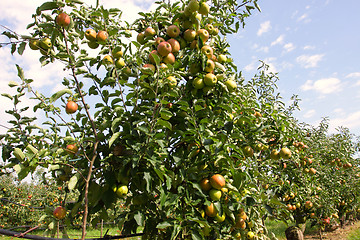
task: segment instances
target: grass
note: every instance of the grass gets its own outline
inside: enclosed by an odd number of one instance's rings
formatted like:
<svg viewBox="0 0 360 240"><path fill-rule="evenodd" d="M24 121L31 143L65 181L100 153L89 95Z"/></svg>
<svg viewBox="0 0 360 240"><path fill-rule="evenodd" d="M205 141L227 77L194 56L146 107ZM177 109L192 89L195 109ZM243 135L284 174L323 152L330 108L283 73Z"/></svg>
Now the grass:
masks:
<svg viewBox="0 0 360 240"><path fill-rule="evenodd" d="M360 229L355 229L351 231L347 237L347 240L360 240Z"/></svg>
<svg viewBox="0 0 360 240"><path fill-rule="evenodd" d="M288 226L283 222L279 221L273 221L267 220L266 223L265 222L268 232L268 236L271 236L271 232L275 234L276 238L278 238L278 240L286 240L285 231L286 230Z"/></svg>
<svg viewBox="0 0 360 240"><path fill-rule="evenodd" d="M89 228L88 230L87 228L87 233L86 238L100 238L101 236L101 232L100 228L98 229L93 229ZM73 238L80 239L82 233L81 229L67 229L67 233L69 237L69 238ZM111 228L104 227L103 231L103 235L105 234L108 229L110 230L106 233L111 236L120 235L120 230L116 227L109 227ZM33 235L52 237L48 235L44 235L44 231L35 231L28 234ZM0 240L12 240L21 239L19 238L8 236L4 236L0 235ZM131 238L123 238L129 240L134 240L141 239L141 237L133 237ZM63 238L61 231L59 234L59 238ZM54 238L57 238L57 235L55 235Z"/></svg>

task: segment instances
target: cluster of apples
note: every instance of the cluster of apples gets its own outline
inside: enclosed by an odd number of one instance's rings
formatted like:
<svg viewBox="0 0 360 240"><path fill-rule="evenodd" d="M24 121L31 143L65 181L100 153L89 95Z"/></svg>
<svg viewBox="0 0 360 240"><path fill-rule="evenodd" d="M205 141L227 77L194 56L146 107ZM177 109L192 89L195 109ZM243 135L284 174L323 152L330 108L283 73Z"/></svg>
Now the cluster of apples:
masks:
<svg viewBox="0 0 360 240"><path fill-rule="evenodd" d="M94 49L96 49L99 45L100 44L106 42L106 39L107 41L109 35L108 35L107 31L101 30L97 32L93 29L87 29L85 32L85 38L90 41L88 43L89 48Z"/></svg>

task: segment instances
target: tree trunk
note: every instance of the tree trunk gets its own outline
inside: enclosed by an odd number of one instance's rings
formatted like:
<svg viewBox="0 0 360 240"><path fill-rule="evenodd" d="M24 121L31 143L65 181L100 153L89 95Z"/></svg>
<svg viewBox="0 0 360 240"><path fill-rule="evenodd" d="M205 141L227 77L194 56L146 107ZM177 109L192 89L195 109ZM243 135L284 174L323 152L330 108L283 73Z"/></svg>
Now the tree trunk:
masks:
<svg viewBox="0 0 360 240"><path fill-rule="evenodd" d="M303 240L304 238L302 230L299 227L295 226L291 226L287 228L285 232L286 238L288 240Z"/></svg>

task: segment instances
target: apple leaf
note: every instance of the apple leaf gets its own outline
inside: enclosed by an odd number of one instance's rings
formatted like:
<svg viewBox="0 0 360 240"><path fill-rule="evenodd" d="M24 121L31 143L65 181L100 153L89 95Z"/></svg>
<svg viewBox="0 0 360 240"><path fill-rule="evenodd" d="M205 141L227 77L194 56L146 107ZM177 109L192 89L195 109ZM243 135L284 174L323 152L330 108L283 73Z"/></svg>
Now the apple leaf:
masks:
<svg viewBox="0 0 360 240"><path fill-rule="evenodd" d="M77 174L76 174L70 178L68 185L69 190L73 190L75 187L79 179L79 175Z"/></svg>
<svg viewBox="0 0 360 240"><path fill-rule="evenodd" d="M50 102L54 102L62 96L67 93L70 95L72 95L72 91L69 89L65 89L61 90L57 92L50 97Z"/></svg>
<svg viewBox="0 0 360 240"><path fill-rule="evenodd" d="M115 140L118 139L121 134L121 132L117 132L113 134L109 141L109 147L111 147Z"/></svg>
<svg viewBox="0 0 360 240"><path fill-rule="evenodd" d="M161 229L166 229L167 227L171 227L172 225L172 224L166 221L164 222L162 222L157 225L156 228Z"/></svg>
<svg viewBox="0 0 360 240"><path fill-rule="evenodd" d="M15 148L13 152L14 155L18 160L23 161L25 158L25 156L21 149L17 148Z"/></svg>
<svg viewBox="0 0 360 240"><path fill-rule="evenodd" d="M12 81L11 80L8 84L9 87L14 87L20 85L16 82Z"/></svg>
<svg viewBox="0 0 360 240"><path fill-rule="evenodd" d="M172 128L172 124L170 122L160 119L159 120L158 118L157 125L160 125L169 129L170 131Z"/></svg>
<svg viewBox="0 0 360 240"><path fill-rule="evenodd" d="M142 213L139 211L134 215L134 218L138 226L143 226L144 221L144 217Z"/></svg>

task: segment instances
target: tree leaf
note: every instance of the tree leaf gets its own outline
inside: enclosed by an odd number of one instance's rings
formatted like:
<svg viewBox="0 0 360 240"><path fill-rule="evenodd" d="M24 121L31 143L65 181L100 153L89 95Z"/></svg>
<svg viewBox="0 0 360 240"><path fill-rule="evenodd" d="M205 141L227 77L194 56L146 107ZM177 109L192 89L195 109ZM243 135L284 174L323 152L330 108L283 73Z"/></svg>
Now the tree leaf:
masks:
<svg viewBox="0 0 360 240"><path fill-rule="evenodd" d="M139 226L143 226L144 221L144 217L142 213L139 211L134 215L134 218L136 222L138 225Z"/></svg>
<svg viewBox="0 0 360 240"><path fill-rule="evenodd" d="M72 95L72 91L69 89L65 89L61 90L57 92L50 97L50 102L54 102L65 94L68 93L70 95Z"/></svg>
<svg viewBox="0 0 360 240"><path fill-rule="evenodd" d="M73 190L75 187L79 179L79 175L77 174L76 174L72 176L69 181L68 186L69 190Z"/></svg>
<svg viewBox="0 0 360 240"><path fill-rule="evenodd" d="M18 160L23 161L25 158L25 156L21 149L17 148L15 148L13 152L13 154Z"/></svg>
<svg viewBox="0 0 360 240"><path fill-rule="evenodd" d="M117 140L121 134L121 132L116 132L116 133L112 135L112 136L109 140L109 147L111 147L115 140Z"/></svg>

